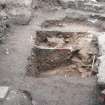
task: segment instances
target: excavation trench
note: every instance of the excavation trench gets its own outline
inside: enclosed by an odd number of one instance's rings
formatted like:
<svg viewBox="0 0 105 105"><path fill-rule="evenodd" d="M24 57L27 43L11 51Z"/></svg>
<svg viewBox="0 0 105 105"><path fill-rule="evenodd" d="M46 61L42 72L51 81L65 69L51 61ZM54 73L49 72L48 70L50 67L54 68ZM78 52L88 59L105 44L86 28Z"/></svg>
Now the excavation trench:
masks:
<svg viewBox="0 0 105 105"><path fill-rule="evenodd" d="M93 75L97 73L96 60L97 62L98 51L97 36L96 38L95 34L86 32L71 32L53 31L48 31L42 30L44 31L37 31L36 33L35 46L34 46L32 55L31 60L33 66L30 68L34 70L28 70L28 73L31 71L32 74L37 75L37 74L44 75L50 75L54 74L66 75L66 74L70 76L74 75L79 76L85 77ZM35 72L32 72L33 71Z"/></svg>
<svg viewBox="0 0 105 105"><path fill-rule="evenodd" d="M97 74L97 67L98 63L97 62L97 58L99 54L98 43L97 36L98 34L97 33L102 31L105 29L104 28L103 24L98 24L104 20L104 17L101 17L97 15L92 16L92 15L80 17L81 16L76 17L72 15L71 17L67 17L67 16L57 20L58 19L52 20L47 20L41 24L41 29L37 31L36 30L36 35L34 43L34 46L32 50L32 56L31 56L27 74L30 75L30 74L34 76L39 75L41 76L46 75L59 75L57 74L64 75L68 74L66 75L73 76L71 75L78 76L87 77L92 76Z"/></svg>

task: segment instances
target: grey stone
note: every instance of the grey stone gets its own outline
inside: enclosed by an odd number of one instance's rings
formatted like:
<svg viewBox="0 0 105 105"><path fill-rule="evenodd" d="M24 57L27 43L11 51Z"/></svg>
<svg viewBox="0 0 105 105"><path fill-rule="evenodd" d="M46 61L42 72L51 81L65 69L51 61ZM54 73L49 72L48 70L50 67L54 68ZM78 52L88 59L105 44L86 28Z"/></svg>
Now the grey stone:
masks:
<svg viewBox="0 0 105 105"><path fill-rule="evenodd" d="M7 86L0 86L0 101L4 101L8 93L9 89L9 87Z"/></svg>
<svg viewBox="0 0 105 105"><path fill-rule="evenodd" d="M24 93L18 90L11 90L8 95L6 99L7 100L5 100L3 105L32 105L32 102L28 96Z"/></svg>

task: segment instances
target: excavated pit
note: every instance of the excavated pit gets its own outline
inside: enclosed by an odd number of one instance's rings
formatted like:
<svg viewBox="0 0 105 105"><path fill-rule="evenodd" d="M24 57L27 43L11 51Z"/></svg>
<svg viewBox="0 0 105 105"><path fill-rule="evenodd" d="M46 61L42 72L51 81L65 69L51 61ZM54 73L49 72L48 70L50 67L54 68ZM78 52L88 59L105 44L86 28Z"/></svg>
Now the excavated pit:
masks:
<svg viewBox="0 0 105 105"><path fill-rule="evenodd" d="M32 54L28 68L28 70L27 74L30 75L36 76L38 75L42 76L59 75L57 74L63 75L88 77L89 76L96 75L98 71L97 70L97 57L99 53L97 35L98 32L102 32L105 28L104 27L104 16L96 15L83 15L79 14L78 16L75 14L70 13L69 16L63 17L59 19L50 20L52 19L47 20L41 24L41 29L36 32L34 47L32 50Z"/></svg>
<svg viewBox="0 0 105 105"><path fill-rule="evenodd" d="M29 68L28 69L28 74L37 75L39 74L43 76L44 75L52 75L58 74L62 75L69 74L69 76L73 75L85 77L83 76L89 76L93 74L93 72L96 73L96 64L98 53L97 40L96 36L92 33L84 32L71 32L53 31L48 31L42 30L44 31L38 31L36 32L35 45L32 51L31 64Z"/></svg>

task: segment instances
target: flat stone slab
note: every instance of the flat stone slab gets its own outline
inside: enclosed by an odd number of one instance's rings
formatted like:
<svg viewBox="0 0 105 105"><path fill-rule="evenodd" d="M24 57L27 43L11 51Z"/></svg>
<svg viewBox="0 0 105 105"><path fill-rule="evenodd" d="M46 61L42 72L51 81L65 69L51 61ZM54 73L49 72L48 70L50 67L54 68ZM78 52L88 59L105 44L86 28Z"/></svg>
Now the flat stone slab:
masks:
<svg viewBox="0 0 105 105"><path fill-rule="evenodd" d="M6 97L8 93L9 89L9 87L5 86L0 86L0 101L3 101Z"/></svg>

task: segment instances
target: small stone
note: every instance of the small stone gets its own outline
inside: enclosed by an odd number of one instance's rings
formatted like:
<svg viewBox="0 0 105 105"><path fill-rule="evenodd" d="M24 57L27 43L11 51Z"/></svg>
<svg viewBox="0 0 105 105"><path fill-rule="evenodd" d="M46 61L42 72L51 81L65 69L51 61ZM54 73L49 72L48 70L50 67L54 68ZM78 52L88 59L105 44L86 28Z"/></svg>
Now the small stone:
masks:
<svg viewBox="0 0 105 105"><path fill-rule="evenodd" d="M81 73L86 73L88 71L84 70L86 69L80 68L77 70Z"/></svg>
<svg viewBox="0 0 105 105"><path fill-rule="evenodd" d="M71 65L72 70L73 69L76 69L78 67L75 65Z"/></svg>
<svg viewBox="0 0 105 105"><path fill-rule="evenodd" d="M9 89L9 87L5 86L0 86L0 101L3 101L6 97L8 93Z"/></svg>
<svg viewBox="0 0 105 105"><path fill-rule="evenodd" d="M53 42L49 42L48 45L48 46L53 47L55 47L57 44Z"/></svg>
<svg viewBox="0 0 105 105"><path fill-rule="evenodd" d="M91 72L83 72L82 74L81 72L81 77L84 78L91 77Z"/></svg>
<svg viewBox="0 0 105 105"><path fill-rule="evenodd" d="M9 54L9 50L7 48L5 53L6 53L7 56Z"/></svg>
<svg viewBox="0 0 105 105"><path fill-rule="evenodd" d="M67 38L65 39L64 40L65 43L69 43L70 40Z"/></svg>
<svg viewBox="0 0 105 105"><path fill-rule="evenodd" d="M71 36L68 34L64 37L69 38Z"/></svg>
<svg viewBox="0 0 105 105"><path fill-rule="evenodd" d="M64 36L61 34L57 37L62 38Z"/></svg>
<svg viewBox="0 0 105 105"><path fill-rule="evenodd" d="M105 95L105 88L101 93Z"/></svg>

